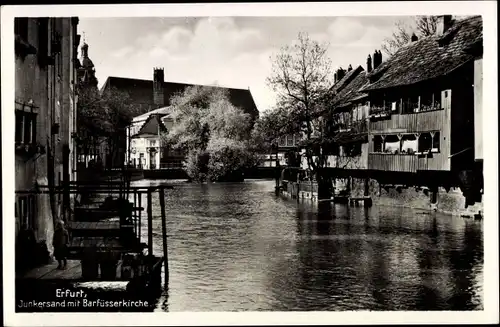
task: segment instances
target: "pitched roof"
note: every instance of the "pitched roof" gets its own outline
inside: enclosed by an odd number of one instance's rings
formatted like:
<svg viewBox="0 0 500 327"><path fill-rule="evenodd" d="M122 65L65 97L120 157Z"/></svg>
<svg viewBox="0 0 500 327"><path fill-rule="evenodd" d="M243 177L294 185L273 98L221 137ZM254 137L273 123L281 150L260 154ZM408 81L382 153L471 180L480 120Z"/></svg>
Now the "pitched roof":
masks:
<svg viewBox="0 0 500 327"><path fill-rule="evenodd" d="M366 73L360 65L358 68L360 68L359 72L343 89L339 91L334 99L334 104L336 108L345 107L351 105L355 101L363 98L367 96L367 94L361 91L362 87L368 83L368 78Z"/></svg>
<svg viewBox="0 0 500 327"><path fill-rule="evenodd" d="M151 115L155 115L164 116L169 114L171 109L170 107L163 107L145 113L141 115L137 116L133 118L133 122L137 122L147 120Z"/></svg>
<svg viewBox="0 0 500 327"><path fill-rule="evenodd" d="M153 91L153 80L147 80L126 78L109 76L100 92L103 92L107 89L113 88L122 91L126 91L134 103L141 104L150 105L154 106ZM259 113L251 93L249 89L241 89L212 86L207 86L226 89L229 93L229 99L232 104L240 108L254 117L258 117ZM198 86L194 84L179 83L169 82L164 82L164 105L169 107L171 97L176 94L184 91L187 87Z"/></svg>
<svg viewBox="0 0 500 327"><path fill-rule="evenodd" d="M133 138L148 136L158 136L160 131L161 132L167 132L167 129L161 120L161 115L155 114L149 116L149 117L138 132L138 133L132 136Z"/></svg>
<svg viewBox="0 0 500 327"><path fill-rule="evenodd" d="M455 21L453 25L441 36L430 36L408 44L400 49L391 57L383 63L375 70L369 74L372 84L366 86L363 90L370 90L381 89L413 84L448 74L471 60L475 59L476 55L470 52L470 48L482 43L483 27L481 15Z"/></svg>
<svg viewBox="0 0 500 327"><path fill-rule="evenodd" d="M350 70L352 71L347 71L343 78L333 85L330 89L330 91L335 93L338 92L350 82L361 71L364 69L360 66L359 66L355 69Z"/></svg>

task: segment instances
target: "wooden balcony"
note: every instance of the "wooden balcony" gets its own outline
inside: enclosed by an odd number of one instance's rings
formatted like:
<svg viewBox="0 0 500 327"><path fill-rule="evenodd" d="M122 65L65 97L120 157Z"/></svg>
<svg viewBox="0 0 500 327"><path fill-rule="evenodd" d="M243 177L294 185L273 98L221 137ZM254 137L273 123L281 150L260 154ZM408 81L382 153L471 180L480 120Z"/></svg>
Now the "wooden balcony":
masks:
<svg viewBox="0 0 500 327"><path fill-rule="evenodd" d="M394 132L416 132L436 130L441 130L449 124L450 117L446 110L437 110L435 111L430 111L407 114L393 114L388 119L376 121L372 121L370 124L370 129L373 133Z"/></svg>
<svg viewBox="0 0 500 327"><path fill-rule="evenodd" d="M410 172L415 173L419 170L448 171L450 170L450 159L442 153L433 153L429 155L421 155L395 154L373 153L368 154L368 169L373 170L379 170L397 172Z"/></svg>

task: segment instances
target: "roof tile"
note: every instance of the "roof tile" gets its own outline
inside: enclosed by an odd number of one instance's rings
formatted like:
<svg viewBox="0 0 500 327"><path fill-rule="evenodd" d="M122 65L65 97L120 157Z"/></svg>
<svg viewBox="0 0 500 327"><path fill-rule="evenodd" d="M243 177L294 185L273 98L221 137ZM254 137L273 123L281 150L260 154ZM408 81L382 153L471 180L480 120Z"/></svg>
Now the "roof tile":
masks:
<svg viewBox="0 0 500 327"><path fill-rule="evenodd" d="M475 55L468 51L469 48L482 41L483 27L481 16L476 16L465 19L456 21L443 36L432 36L420 39L401 48L393 56L383 63L375 70L368 75L372 83L363 88L364 91L387 88L411 84L445 75L466 63L475 58Z"/></svg>

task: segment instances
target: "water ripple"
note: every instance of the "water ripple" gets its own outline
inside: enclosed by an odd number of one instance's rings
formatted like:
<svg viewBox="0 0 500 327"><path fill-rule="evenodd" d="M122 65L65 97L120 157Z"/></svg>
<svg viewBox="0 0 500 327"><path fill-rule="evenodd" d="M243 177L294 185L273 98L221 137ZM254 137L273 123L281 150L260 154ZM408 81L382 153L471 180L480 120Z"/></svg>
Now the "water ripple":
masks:
<svg viewBox="0 0 500 327"><path fill-rule="evenodd" d="M166 193L169 264L170 272L169 290L159 302L157 310L180 311L292 311L397 310L483 310L483 232L481 223L443 215L396 207L351 208L339 205L314 206L273 197L274 181L252 181L238 184L197 185L178 182ZM154 230L154 251L161 252L161 229L158 199L153 198ZM140 181L144 185L164 181ZM143 226L144 240L148 228Z"/></svg>

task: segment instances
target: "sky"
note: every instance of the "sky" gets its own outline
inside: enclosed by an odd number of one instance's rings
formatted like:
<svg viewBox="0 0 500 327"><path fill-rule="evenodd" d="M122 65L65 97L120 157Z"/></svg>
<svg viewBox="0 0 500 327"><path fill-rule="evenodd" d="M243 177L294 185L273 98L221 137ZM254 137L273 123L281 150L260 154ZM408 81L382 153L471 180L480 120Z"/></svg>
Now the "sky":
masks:
<svg viewBox="0 0 500 327"><path fill-rule="evenodd" d="M386 17L376 16L344 17L183 17L80 18L79 33L89 46L89 57L94 63L100 88L109 76L125 77L152 80L154 67L163 67L165 72L165 81L210 85L215 84L228 87L250 89L257 106L261 112L271 108L275 102L275 94L267 84L266 79L271 73L271 63L270 56L278 52L282 46L292 44L299 32L307 32L312 39L329 44L328 55L332 63L332 71L340 67L345 69L351 64L354 68L360 64L366 69L366 58L382 45L384 39L391 36L396 22L401 21L411 26L412 17L390 16Z"/></svg>

